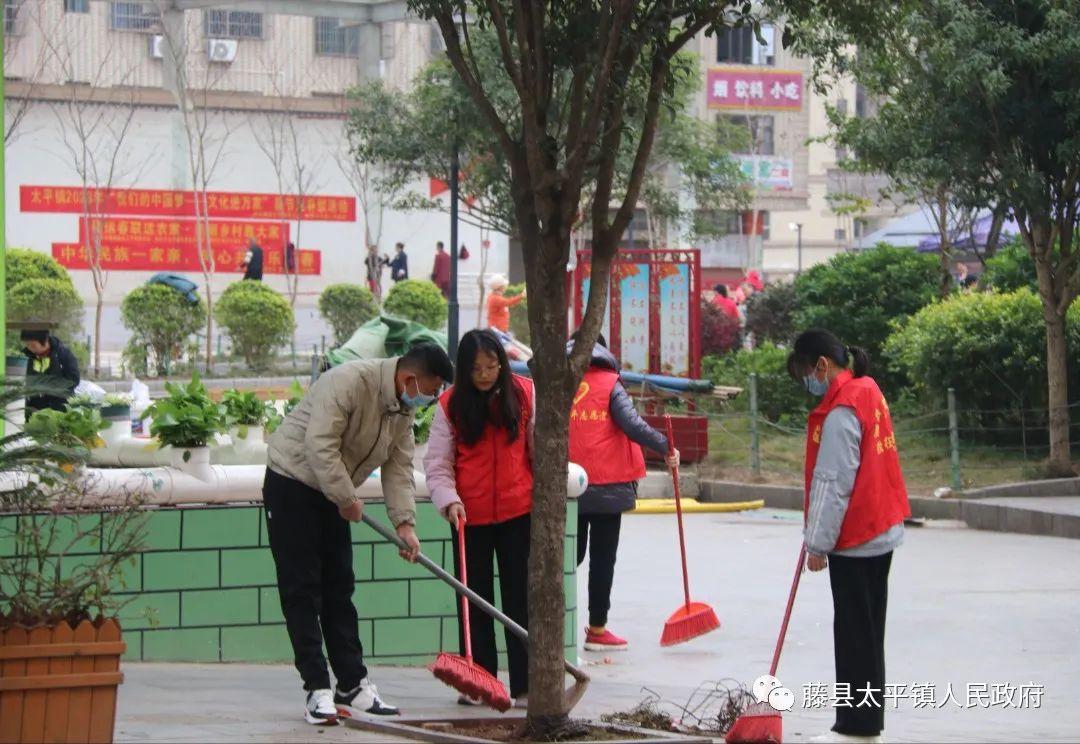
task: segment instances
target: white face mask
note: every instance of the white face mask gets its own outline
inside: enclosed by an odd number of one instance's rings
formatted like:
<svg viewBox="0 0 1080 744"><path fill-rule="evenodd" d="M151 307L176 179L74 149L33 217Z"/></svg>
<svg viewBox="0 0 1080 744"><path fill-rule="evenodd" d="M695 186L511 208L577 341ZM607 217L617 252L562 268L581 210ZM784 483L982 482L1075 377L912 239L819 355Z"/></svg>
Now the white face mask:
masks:
<svg viewBox="0 0 1080 744"><path fill-rule="evenodd" d="M819 380L816 375L817 369L804 377L804 384L808 392L815 397L822 397L828 391L829 385L826 366L826 374L824 380Z"/></svg>

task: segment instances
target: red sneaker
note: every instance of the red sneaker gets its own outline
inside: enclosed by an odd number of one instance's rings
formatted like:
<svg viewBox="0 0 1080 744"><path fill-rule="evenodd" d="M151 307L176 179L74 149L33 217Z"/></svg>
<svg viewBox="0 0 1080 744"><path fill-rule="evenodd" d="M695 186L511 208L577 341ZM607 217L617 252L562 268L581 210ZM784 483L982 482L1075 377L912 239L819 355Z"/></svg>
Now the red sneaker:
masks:
<svg viewBox="0 0 1080 744"><path fill-rule="evenodd" d="M625 651L628 647L628 642L624 639L617 636L608 630L606 630L601 634L594 633L587 628L585 628L586 635L584 647L587 651L601 652L618 651Z"/></svg>

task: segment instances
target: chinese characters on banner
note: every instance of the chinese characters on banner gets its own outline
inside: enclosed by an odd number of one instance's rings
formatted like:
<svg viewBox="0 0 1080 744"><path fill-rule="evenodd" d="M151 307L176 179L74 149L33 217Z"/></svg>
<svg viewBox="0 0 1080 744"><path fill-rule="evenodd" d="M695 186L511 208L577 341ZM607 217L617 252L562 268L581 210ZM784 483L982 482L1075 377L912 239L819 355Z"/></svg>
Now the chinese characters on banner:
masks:
<svg viewBox="0 0 1080 744"><path fill-rule="evenodd" d="M144 189L92 189L85 192L80 187L24 185L20 187L20 209L29 213L80 214L78 243L53 242L53 255L65 268L88 269L87 247L95 235L101 235L103 270L159 270L200 271L194 216L194 196L193 192ZM354 222L357 218L355 197L319 196L281 196L270 194L210 192L206 194L207 212L211 219L208 229L217 272L238 272L249 238L254 237L265 250L264 271L269 274L285 273L285 246L290 240L290 223L300 210L305 221ZM319 250L299 249L295 271L303 276L321 274L321 254Z"/></svg>
<svg viewBox="0 0 1080 744"><path fill-rule="evenodd" d="M751 109L797 111L802 109L803 97L802 73L795 71L784 71L743 67L718 67L707 70L707 103L710 108L729 109Z"/></svg>
<svg viewBox="0 0 1080 744"><path fill-rule="evenodd" d="M114 244L104 241L101 250L101 267L105 270L151 271L156 270L183 271L201 271L197 247L193 244ZM73 269L89 269L86 246L78 244L53 243L52 256L65 267ZM234 272L239 273L244 270L239 266L247 250L245 245L214 247L215 270L220 273ZM297 250L297 265L295 273L299 275L319 275L321 271L321 252L317 250L302 250ZM285 274L284 257L280 250L267 250L264 257L264 274Z"/></svg>
<svg viewBox="0 0 1080 744"><path fill-rule="evenodd" d="M613 280L618 278L621 301L620 324L620 342L619 355L623 369L642 372L649 371L650 322L649 324L649 280L650 268L649 264L623 264L617 268L613 274Z"/></svg>
<svg viewBox="0 0 1080 744"><path fill-rule="evenodd" d="M24 185L20 187L20 210L27 213L116 214L159 217L166 216L191 218L195 217L193 192L138 189L87 190L87 198L94 201L89 210L84 210L81 187ZM295 220L298 213L299 197L252 193L208 192L206 196L208 217L215 218L274 220ZM308 195L303 198L302 219L306 221L325 221L354 222L356 218L356 202L354 197Z"/></svg>
<svg viewBox="0 0 1080 744"><path fill-rule="evenodd" d="M660 353L661 373L679 377L687 377L690 373L690 358L689 337L686 331L690 324L690 266L685 264L666 264L659 267L660 317Z"/></svg>

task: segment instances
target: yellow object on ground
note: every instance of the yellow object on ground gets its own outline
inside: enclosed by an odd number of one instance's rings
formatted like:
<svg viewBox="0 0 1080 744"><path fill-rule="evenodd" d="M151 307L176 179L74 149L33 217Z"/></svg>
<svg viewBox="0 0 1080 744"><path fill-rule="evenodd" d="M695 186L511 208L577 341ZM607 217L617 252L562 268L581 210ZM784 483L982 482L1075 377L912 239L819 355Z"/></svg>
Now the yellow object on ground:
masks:
<svg viewBox="0 0 1080 744"><path fill-rule="evenodd" d="M714 503L702 502L691 499L683 499L682 504L683 513L714 513L735 512L764 508L764 500L759 500L740 502ZM628 513L633 514L664 514L675 513L675 499L639 499L636 508Z"/></svg>

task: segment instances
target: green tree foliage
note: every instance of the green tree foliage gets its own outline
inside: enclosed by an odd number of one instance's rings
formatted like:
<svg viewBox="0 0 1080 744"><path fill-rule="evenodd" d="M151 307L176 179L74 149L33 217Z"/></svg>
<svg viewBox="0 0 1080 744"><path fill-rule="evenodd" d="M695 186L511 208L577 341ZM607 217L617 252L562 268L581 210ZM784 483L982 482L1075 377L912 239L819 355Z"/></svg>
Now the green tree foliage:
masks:
<svg viewBox="0 0 1080 744"><path fill-rule="evenodd" d="M288 343L295 326L292 308L283 296L261 282L251 281L239 281L230 285L217 302L214 309L215 318L231 339L234 351L240 354L250 368L257 370L264 370L270 367L277 349Z"/></svg>
<svg viewBox="0 0 1080 744"><path fill-rule="evenodd" d="M384 310L390 314L419 323L433 330L440 330L447 322L448 304L441 292L435 284L427 280L404 280L394 284L384 301Z"/></svg>
<svg viewBox="0 0 1080 744"><path fill-rule="evenodd" d="M753 334L757 342L767 341L776 344L789 344L795 336L795 322L794 317L797 304L795 285L789 282L778 282L767 285L763 290L756 292L747 300L746 321L746 331Z"/></svg>
<svg viewBox="0 0 1080 744"><path fill-rule="evenodd" d="M836 334L845 344L862 346L870 354L876 380L894 392L902 380L889 373L889 357L882 354L892 321L910 316L936 298L937 261L934 256L918 253L909 249L880 245L870 250L839 254L827 262L813 266L795 281L797 304L795 322L797 331L813 328L824 328Z"/></svg>
<svg viewBox="0 0 1080 744"><path fill-rule="evenodd" d="M1038 292L1038 281L1034 260L1021 238L1017 237L986 261L986 270L981 278L981 284L999 292L1011 292L1021 288L1029 288L1034 292Z"/></svg>
<svg viewBox="0 0 1080 744"><path fill-rule="evenodd" d="M16 248L7 248L5 252L5 286L8 291L21 282L28 279L57 279L72 283L68 271L53 258L45 253L28 249Z"/></svg>
<svg viewBox="0 0 1080 744"><path fill-rule="evenodd" d="M136 367L146 368L147 350L152 354L156 368L162 374L167 373L173 362L179 359L189 338L206 323L206 307L200 296L195 303L190 302L185 294L174 288L163 284L147 284L136 288L127 294L121 304L122 323L134 334L129 349L134 358L128 360ZM142 364L138 361L141 353Z"/></svg>
<svg viewBox="0 0 1080 744"><path fill-rule="evenodd" d="M77 343L81 335L84 305L82 299L75 290L70 279L66 278L30 278L21 280L6 293L6 312L8 321L42 321L55 325L53 333L69 344ZM18 334L10 334L17 343Z"/></svg>
<svg viewBox="0 0 1080 744"><path fill-rule="evenodd" d="M374 296L368 288L355 284L341 283L327 286L319 296L318 307L320 314L330 325L333 331L335 344L339 346L345 343L360 326L378 315L379 308Z"/></svg>
<svg viewBox="0 0 1080 744"><path fill-rule="evenodd" d="M510 330L516 339L525 345L529 345L530 336L528 318L528 300L526 299L510 309ZM525 288L525 283L510 284L503 293L507 298L521 295Z"/></svg>
<svg viewBox="0 0 1080 744"><path fill-rule="evenodd" d="M760 415L774 422L784 421L792 425L801 427L805 425L805 417L813 402L806 389L788 375L786 363L789 351L766 341L753 350L739 350L731 354L704 357L702 361L703 374L715 384L743 388L743 392L731 404L738 409L747 411L749 403L749 380L752 373L757 374L758 406Z"/></svg>

